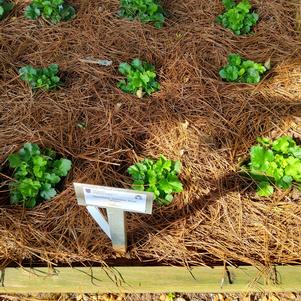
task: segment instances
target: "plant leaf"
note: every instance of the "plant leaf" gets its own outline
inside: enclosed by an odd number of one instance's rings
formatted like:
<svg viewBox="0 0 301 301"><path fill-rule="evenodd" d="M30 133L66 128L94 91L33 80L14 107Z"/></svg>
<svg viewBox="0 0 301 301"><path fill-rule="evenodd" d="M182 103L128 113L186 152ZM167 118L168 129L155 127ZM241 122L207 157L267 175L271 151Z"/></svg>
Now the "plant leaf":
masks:
<svg viewBox="0 0 301 301"><path fill-rule="evenodd" d="M274 189L272 185L271 185L267 182L262 182L258 184L257 194L262 197L268 197L272 195L274 191Z"/></svg>
<svg viewBox="0 0 301 301"><path fill-rule="evenodd" d="M41 185L40 194L41 197L46 200L50 200L52 198L56 195L56 190L53 188L52 188L51 184L47 183L45 183Z"/></svg>
<svg viewBox="0 0 301 301"><path fill-rule="evenodd" d="M71 168L71 166L72 164L70 160L66 159L59 159L61 160L56 160L54 163L54 169L53 171L56 175L61 176L66 176Z"/></svg>

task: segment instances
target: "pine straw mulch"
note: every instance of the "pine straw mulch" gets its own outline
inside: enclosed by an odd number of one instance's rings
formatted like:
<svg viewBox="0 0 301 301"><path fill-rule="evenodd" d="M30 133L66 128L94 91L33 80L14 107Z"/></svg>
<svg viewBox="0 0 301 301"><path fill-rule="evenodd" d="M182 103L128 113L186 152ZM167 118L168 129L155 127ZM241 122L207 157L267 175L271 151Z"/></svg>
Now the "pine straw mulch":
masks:
<svg viewBox="0 0 301 301"><path fill-rule="evenodd" d="M287 132L301 138L301 69L301 40L296 28L296 13L300 8L297 1L277 0L253 1L261 19L252 36L238 37L213 22L223 9L220 0L167 0L162 3L169 14L166 26L160 31L151 26L119 19L116 15L118 8L118 0L76 0L77 17L73 21L53 26L42 20L34 21L24 20L23 13L25 3L20 1L10 16L1 22L0 39L0 138L2 174L0 200L0 258L3 265L13 262L28 261L67 264L76 262L93 261L101 263L116 257L109 240L99 229L83 207L77 205L71 182L84 182L119 187L129 187L130 180L125 169L143 157L157 157L162 154L171 159L180 159L183 164L182 178L186 190L176 197L173 203L166 207L155 206L152 216L128 214L129 257L134 260L149 261L166 264L211 264L219 262L239 262L260 266L298 262L301 254L301 201L298 193L285 192L276 194L270 200L260 200L254 196L254 185L238 174L239 159L246 157L257 136L262 135L276 136ZM61 193L53 200L40 205L33 210L9 207L7 187L8 178L4 176L7 156L28 141L49 147L73 160L73 168ZM160 92L142 100L123 93L115 87L119 77L117 70L118 63L139 57L156 65L162 87ZM273 68L260 85L228 84L221 81L218 72L230 52L237 52L247 58L261 62L271 59ZM26 64L45 66L51 63L59 63L65 83L63 88L53 92L33 92L18 76L18 68ZM113 66L106 67L80 62L87 57L113 60Z"/></svg>

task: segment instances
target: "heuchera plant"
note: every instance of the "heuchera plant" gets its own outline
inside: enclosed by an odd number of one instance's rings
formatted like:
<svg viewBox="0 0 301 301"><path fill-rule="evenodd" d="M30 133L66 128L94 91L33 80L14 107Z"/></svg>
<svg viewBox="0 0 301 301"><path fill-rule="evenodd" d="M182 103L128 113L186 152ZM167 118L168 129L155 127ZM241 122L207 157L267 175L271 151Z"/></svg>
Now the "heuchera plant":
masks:
<svg viewBox="0 0 301 301"><path fill-rule="evenodd" d="M121 63L119 66L119 72L126 77L126 80L121 80L117 85L121 90L127 93L136 94L140 99L145 93L150 95L154 92L158 91L160 88L160 84L156 80L156 72L154 66L146 62L140 61L142 60L135 58L131 64L125 63Z"/></svg>
<svg viewBox="0 0 301 301"><path fill-rule="evenodd" d="M14 181L10 182L9 186L10 190L10 201L12 205L20 204L28 208L32 208L40 202L44 200L48 200L54 197L57 193L55 188L61 180L61 178L67 176L68 172L71 168L71 161L63 158L59 159L54 151L47 149L41 151L38 145L29 143L26 143L17 153L11 154L8 158L10 168L14 169L13 176Z"/></svg>
<svg viewBox="0 0 301 301"><path fill-rule="evenodd" d="M57 74L59 70L59 68L57 64L51 64L51 65L45 68L34 68L33 66L29 65L23 67L19 69L20 78L28 83L32 88L32 89L36 89L41 88L46 90L50 90L58 87L61 83L59 76Z"/></svg>
<svg viewBox="0 0 301 301"><path fill-rule="evenodd" d="M131 176L133 180L132 188L136 190L153 192L155 199L161 205L166 205L170 203L173 199L173 193L177 193L183 191L183 186L181 182L178 177L181 170L181 165L180 161L167 160L162 154L159 160L153 161L155 160L146 159L128 168L128 172Z"/></svg>
<svg viewBox="0 0 301 301"><path fill-rule="evenodd" d="M254 12L250 12L252 6L248 0L243 0L237 4L236 4L234 0L222 0L223 3L227 11L221 15L217 17L217 22L227 28L233 31L236 35L240 35L247 34L251 32L253 27L257 22L259 18L258 14Z"/></svg>
<svg viewBox="0 0 301 301"><path fill-rule="evenodd" d="M70 5L65 3L64 0L32 0L31 4L25 8L25 17L29 19L35 20L39 17L42 17L54 24L58 23L61 21L66 21L74 18L75 14L75 9Z"/></svg>
<svg viewBox="0 0 301 301"><path fill-rule="evenodd" d="M1 20L13 9L14 5L13 3L3 0L0 0L0 20Z"/></svg>
<svg viewBox="0 0 301 301"><path fill-rule="evenodd" d="M258 183L257 195L264 197L267 197L273 194L274 190L273 185L281 189L289 189L295 184L300 187L301 179L301 147L297 145L294 139L289 136L283 136L274 140L267 138L257 138L258 144L252 147L250 151L250 160L248 164L242 167L243 172L244 171Z"/></svg>
<svg viewBox="0 0 301 301"><path fill-rule="evenodd" d="M239 54L230 54L228 57L228 64L223 67L220 71L219 74L224 81L233 82L249 83L251 84L260 82L262 73L263 74L268 70L265 66L259 63L256 63L250 60L245 60L241 58Z"/></svg>
<svg viewBox="0 0 301 301"><path fill-rule="evenodd" d="M153 23L156 28L161 28L163 25L165 19L163 10L160 4L157 0L120 0L120 8L119 15L130 20L138 19L144 23L149 23L149 22Z"/></svg>

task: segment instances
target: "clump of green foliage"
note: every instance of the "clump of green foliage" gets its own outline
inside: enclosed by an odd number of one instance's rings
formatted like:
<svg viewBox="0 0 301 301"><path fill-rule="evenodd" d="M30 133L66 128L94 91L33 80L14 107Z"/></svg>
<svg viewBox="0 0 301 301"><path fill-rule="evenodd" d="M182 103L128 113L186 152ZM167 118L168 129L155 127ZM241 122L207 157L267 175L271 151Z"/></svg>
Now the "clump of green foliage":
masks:
<svg viewBox="0 0 301 301"><path fill-rule="evenodd" d="M245 60L241 58L239 54L229 54L228 59L228 64L226 65L220 70L219 74L224 81L233 82L249 83L251 84L260 82L262 73L263 74L268 70L265 66L259 63L256 63L250 60Z"/></svg>
<svg viewBox="0 0 301 301"><path fill-rule="evenodd" d="M35 20L39 17L42 17L54 24L56 24L62 21L66 21L74 18L75 14L75 9L70 5L65 3L64 0L32 0L31 4L25 8L25 17L29 19Z"/></svg>
<svg viewBox="0 0 301 301"><path fill-rule="evenodd" d="M26 143L17 153L11 154L8 158L10 168L14 169L13 176L14 181L9 184L10 192L10 201L12 205L20 204L27 208L32 208L42 201L52 199L57 193L55 188L61 180L61 178L66 176L71 168L71 161L63 158L57 160L57 156L55 152L49 149L41 151L38 145L29 143Z"/></svg>
<svg viewBox="0 0 301 301"><path fill-rule="evenodd" d="M174 301L176 297L176 294L171 292L170 292L166 294L166 296L165 300L168 301Z"/></svg>
<svg viewBox="0 0 301 301"><path fill-rule="evenodd" d="M156 28L161 28L163 25L165 19L163 10L160 4L157 0L120 0L120 8L119 15L130 20L138 19L144 23L149 23L149 22L153 23Z"/></svg>
<svg viewBox="0 0 301 301"><path fill-rule="evenodd" d="M170 203L173 199L173 193L178 193L183 191L183 186L181 182L178 177L181 170L181 165L180 161L167 160L162 154L159 159L155 161L154 160L146 159L128 168L128 172L131 176L133 180L132 188L136 190L143 191L153 192L155 199L161 205L166 205Z"/></svg>
<svg viewBox="0 0 301 301"><path fill-rule="evenodd" d="M1 20L13 9L14 5L14 4L5 0L0 0L0 20Z"/></svg>
<svg viewBox="0 0 301 301"><path fill-rule="evenodd" d="M126 63L121 63L119 66L119 72L126 77L126 80L121 80L117 86L123 91L127 93L136 94L139 98L143 97L143 94L151 95L154 92L158 91L160 88L160 84L156 80L156 72L154 66L146 62L140 61L142 60L135 58L130 64Z"/></svg>
<svg viewBox="0 0 301 301"><path fill-rule="evenodd" d="M268 138L257 138L258 144L252 147L250 151L250 160L248 164L243 166L242 169L244 171L252 178L256 181L258 185L257 194L263 197L267 197L273 194L274 190L273 185L281 189L289 189L296 183L300 188L301 178L301 146L298 146L293 138L289 136L283 136L274 140L274 141Z"/></svg>
<svg viewBox="0 0 301 301"><path fill-rule="evenodd" d="M252 7L249 0L243 0L237 4L236 4L234 0L222 0L223 3L227 11L221 15L217 17L217 22L227 28L233 31L237 35L241 35L250 33L253 27L257 22L259 18L258 14L250 11Z"/></svg>
<svg viewBox="0 0 301 301"><path fill-rule="evenodd" d="M20 78L25 81L34 89L43 88L41 89L49 90L57 88L61 83L60 78L57 74L59 70L59 68L57 64L52 64L47 67L43 68L34 68L33 66L29 65L23 67L19 69Z"/></svg>

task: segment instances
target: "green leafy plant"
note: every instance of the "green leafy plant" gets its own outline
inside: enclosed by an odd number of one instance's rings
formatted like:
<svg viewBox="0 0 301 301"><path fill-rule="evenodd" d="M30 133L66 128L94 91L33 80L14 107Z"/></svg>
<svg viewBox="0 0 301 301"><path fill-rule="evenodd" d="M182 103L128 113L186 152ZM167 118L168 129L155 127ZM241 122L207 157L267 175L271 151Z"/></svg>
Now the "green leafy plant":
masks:
<svg viewBox="0 0 301 301"><path fill-rule="evenodd" d="M123 91L127 93L136 94L140 99L145 93L150 95L154 92L158 91L160 88L160 84L156 80L156 72L154 66L146 62L140 61L142 60L135 58L130 64L126 63L121 63L119 66L119 71L122 75L126 76L126 80L121 80L117 86Z"/></svg>
<svg viewBox="0 0 301 301"><path fill-rule="evenodd" d="M301 146L298 146L293 138L289 136L283 136L274 140L274 141L268 138L257 138L258 144L252 147L250 151L250 159L247 165L242 165L242 170L257 182L258 186L257 193L260 196L267 197L273 194L274 190L274 185L281 189L289 189L296 183L300 188L301 178Z"/></svg>
<svg viewBox="0 0 301 301"><path fill-rule="evenodd" d="M42 152L37 144L25 143L23 147L16 153L10 155L8 158L10 168L14 169L13 176L14 181L10 182L9 186L10 190L10 198L11 204L21 204L25 207L32 208L40 202L44 200L48 200L54 197L58 192L54 189L61 180L61 178L66 176L71 168L71 161L63 158L59 159L54 151L46 149Z"/></svg>
<svg viewBox="0 0 301 301"><path fill-rule="evenodd" d="M263 74L268 70L265 66L259 63L256 63L250 60L245 60L241 58L239 54L229 54L228 59L228 64L221 69L219 74L223 80L230 82L236 82L249 83L251 84L260 82L262 73Z"/></svg>
<svg viewBox="0 0 301 301"><path fill-rule="evenodd" d="M158 0L120 0L120 8L119 15L130 20L139 19L144 23L149 23L149 22L153 23L156 28L161 28L163 25L165 19L163 10Z"/></svg>
<svg viewBox="0 0 301 301"><path fill-rule="evenodd" d="M165 300L166 301L174 301L176 297L175 293L170 292L168 293L167 294Z"/></svg>
<svg viewBox="0 0 301 301"><path fill-rule="evenodd" d="M170 203L173 199L173 193L177 193L183 191L183 186L181 182L178 177L181 170L181 165L180 161L167 160L162 154L159 159L155 161L154 160L146 159L128 168L128 172L131 176L133 180L132 188L136 190L153 192L155 199L161 205L166 205Z"/></svg>
<svg viewBox="0 0 301 301"><path fill-rule="evenodd" d="M14 4L5 0L0 0L0 20L1 20L13 9L14 5Z"/></svg>
<svg viewBox="0 0 301 301"><path fill-rule="evenodd" d="M236 35L240 35L247 34L251 32L253 27L257 22L259 18L258 14L250 11L252 7L248 0L243 0L237 4L236 4L234 0L222 0L223 3L227 11L221 15L217 17L217 22L227 28L233 31Z"/></svg>
<svg viewBox="0 0 301 301"><path fill-rule="evenodd" d="M33 66L29 65L23 67L19 69L20 78L25 81L28 82L32 89L36 89L41 88L46 90L50 90L58 87L61 83L59 76L57 74L59 70L59 68L57 64L51 64L51 65L45 68L34 68Z"/></svg>
<svg viewBox="0 0 301 301"><path fill-rule="evenodd" d="M74 18L75 14L75 9L70 5L65 3L64 0L32 0L31 4L26 7L25 12L25 17L29 19L35 20L39 17L42 17L54 24L58 23L61 21L66 21Z"/></svg>

